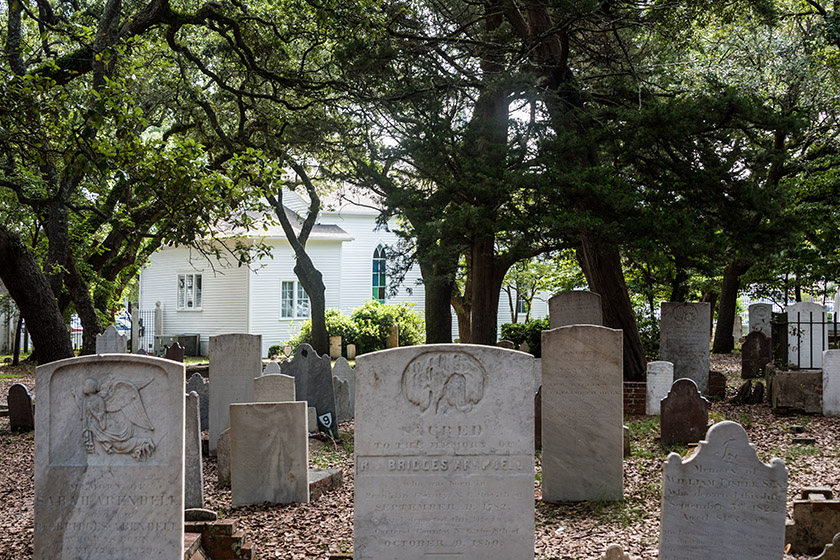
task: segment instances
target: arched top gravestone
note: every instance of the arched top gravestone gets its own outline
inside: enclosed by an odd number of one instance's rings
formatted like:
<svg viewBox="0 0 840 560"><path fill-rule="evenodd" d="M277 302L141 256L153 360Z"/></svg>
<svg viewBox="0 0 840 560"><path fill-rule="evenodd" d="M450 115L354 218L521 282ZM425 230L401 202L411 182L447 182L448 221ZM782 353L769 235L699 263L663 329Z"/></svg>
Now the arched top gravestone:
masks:
<svg viewBox="0 0 840 560"><path fill-rule="evenodd" d="M685 378L674 382L668 394L660 403L661 415L660 423L661 433L661 443L666 444L685 444L697 442L706 432L708 424L709 401L702 396L693 380Z"/></svg>
<svg viewBox="0 0 840 560"><path fill-rule="evenodd" d="M318 425L321 430L330 433L334 438L338 438L338 424L332 373L331 360L328 355L319 356L310 344L303 343L296 348L294 356L291 361L283 363L281 369L284 374L294 377L296 397L296 401L307 401L309 406L316 408Z"/></svg>
<svg viewBox="0 0 840 560"><path fill-rule="evenodd" d="M579 324L603 325L601 296L594 292L580 290L574 291L561 292L549 299L549 320L551 329L563 326Z"/></svg>

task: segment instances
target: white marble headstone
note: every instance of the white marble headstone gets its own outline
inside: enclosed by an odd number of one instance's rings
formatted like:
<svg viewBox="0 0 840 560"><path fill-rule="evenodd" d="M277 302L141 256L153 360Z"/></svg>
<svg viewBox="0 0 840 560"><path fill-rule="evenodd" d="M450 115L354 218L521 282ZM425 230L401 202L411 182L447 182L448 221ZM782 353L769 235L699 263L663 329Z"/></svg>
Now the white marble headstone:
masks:
<svg viewBox="0 0 840 560"><path fill-rule="evenodd" d="M748 314L749 330L752 332L759 331L766 335L768 338L772 338L772 304L766 303L758 303L749 305Z"/></svg>
<svg viewBox="0 0 840 560"><path fill-rule="evenodd" d="M694 454L685 461L675 452L668 456L664 471L661 523L660 560L782 560L785 542L787 471L782 460L774 458L769 465L760 461L743 428L737 423L725 421L712 426Z"/></svg>
<svg viewBox="0 0 840 560"><path fill-rule="evenodd" d="M711 307L708 302L694 303L668 303L661 303L661 319L660 350L661 360L673 363L674 369L674 379L689 378L695 381L699 389L704 395L708 393L709 384L710 342L710 319Z"/></svg>
<svg viewBox="0 0 840 560"><path fill-rule="evenodd" d="M588 291L568 291L559 293L549 299L549 320L551 329L563 326L578 324L584 324L603 325L601 295Z"/></svg>
<svg viewBox="0 0 840 560"><path fill-rule="evenodd" d="M830 417L840 416L840 350L827 350L823 352L822 364L823 362L823 393L822 397L823 407L823 416Z"/></svg>
<svg viewBox="0 0 840 560"><path fill-rule="evenodd" d="M100 354L123 353L127 353L127 340L126 336L119 333L114 325L109 325L104 332L96 335L96 353Z"/></svg>
<svg viewBox="0 0 840 560"><path fill-rule="evenodd" d="M358 356L356 372L354 559L361 560L392 558L415 560L435 558L490 558L523 560L534 557L534 436L532 374L533 357L520 352L493 347L461 344L441 344L394 349Z"/></svg>
<svg viewBox="0 0 840 560"><path fill-rule="evenodd" d="M35 456L34 553L35 560L110 560L114 558L152 558L164 560L183 559L184 463L184 366L162 358L124 354L105 354L68 359L50 363L37 369L38 411L36 417Z"/></svg>
<svg viewBox="0 0 840 560"><path fill-rule="evenodd" d="M667 395L673 382L674 376L674 368L672 363L665 361L652 361L647 363L646 412L647 415L660 415L660 403Z"/></svg>
<svg viewBox="0 0 840 560"><path fill-rule="evenodd" d="M295 378L290 376L278 373L270 373L254 378L254 397L253 402L286 402L295 400Z"/></svg>
<svg viewBox="0 0 840 560"><path fill-rule="evenodd" d="M209 337L210 388L209 452L215 456L218 438L222 431L229 428L229 405L233 403L249 403L254 401L254 378L262 374L262 363L261 358L262 344L260 335L240 334L227 334Z"/></svg>
<svg viewBox="0 0 840 560"><path fill-rule="evenodd" d="M788 324L788 361L796 365L801 369L822 369L822 352L828 348L828 330L823 323L827 320L826 308L819 304L811 302L799 302L785 308Z"/></svg>
<svg viewBox="0 0 840 560"><path fill-rule="evenodd" d="M184 483L185 495L185 508L204 508L204 496L200 420L199 394L193 391L186 395L185 422L185 479Z"/></svg>

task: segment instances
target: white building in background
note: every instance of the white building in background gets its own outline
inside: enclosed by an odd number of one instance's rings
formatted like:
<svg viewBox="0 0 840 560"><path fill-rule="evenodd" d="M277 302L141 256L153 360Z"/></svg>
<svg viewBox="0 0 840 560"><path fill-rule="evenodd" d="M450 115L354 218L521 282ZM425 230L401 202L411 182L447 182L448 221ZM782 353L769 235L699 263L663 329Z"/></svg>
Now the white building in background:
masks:
<svg viewBox="0 0 840 560"><path fill-rule="evenodd" d="M161 317L158 335L199 334L201 354L206 355L210 336L229 333L261 334L264 356L271 345L280 344L294 337L309 316L308 298L294 274L294 253L280 225L269 225L267 229L256 230L250 240L260 238L271 247L272 258L265 258L250 267L240 265L230 253L217 259L187 247L165 247L154 253L140 274L139 305L141 310L152 311L160 301ZM322 275L326 288L326 307L340 310L346 316L372 298L391 304L406 302L413 303L415 312L423 313L425 295L418 266L410 270L394 296L387 295L385 248L396 245L398 238L393 232L375 227L379 212L369 204L357 204L342 198L326 202L307 244L307 252ZM283 201L290 211L305 215L309 202L296 193L285 191ZM498 319L499 325L511 321L507 294L501 294ZM548 314L547 300L535 298L531 318L544 318ZM453 310L453 336L457 338L457 324Z"/></svg>

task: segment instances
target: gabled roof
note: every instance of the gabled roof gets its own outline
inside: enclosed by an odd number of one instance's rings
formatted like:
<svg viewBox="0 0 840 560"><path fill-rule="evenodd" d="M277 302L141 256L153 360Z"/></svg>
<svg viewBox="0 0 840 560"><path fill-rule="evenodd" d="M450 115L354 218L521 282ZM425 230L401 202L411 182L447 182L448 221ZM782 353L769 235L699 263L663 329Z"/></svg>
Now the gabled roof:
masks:
<svg viewBox="0 0 840 560"><path fill-rule="evenodd" d="M246 232L241 227L225 224L219 227L218 232L221 237L241 237L277 239L283 239L287 237L278 219L271 213L261 214L250 212L249 216L253 222L253 226ZM352 241L353 237L337 225L316 223L310 233L309 240L346 241ZM285 213L291 224L296 236L300 231L304 221L292 210L284 205Z"/></svg>

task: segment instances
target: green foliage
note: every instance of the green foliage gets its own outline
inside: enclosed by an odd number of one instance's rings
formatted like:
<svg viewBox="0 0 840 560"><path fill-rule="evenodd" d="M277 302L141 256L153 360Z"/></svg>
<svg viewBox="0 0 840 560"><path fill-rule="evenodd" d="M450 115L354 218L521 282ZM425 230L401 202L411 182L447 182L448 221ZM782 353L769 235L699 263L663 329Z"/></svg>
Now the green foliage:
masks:
<svg viewBox="0 0 840 560"><path fill-rule="evenodd" d="M660 355L660 320L655 316L643 316L637 314L636 320L639 328L639 332L647 360L658 360Z"/></svg>
<svg viewBox="0 0 840 560"><path fill-rule="evenodd" d="M531 353L537 358L541 357L541 331L549 329L549 317L541 319L536 319L521 323L509 323L501 325L501 338L509 340L515 344L517 349L522 342L527 342Z"/></svg>

